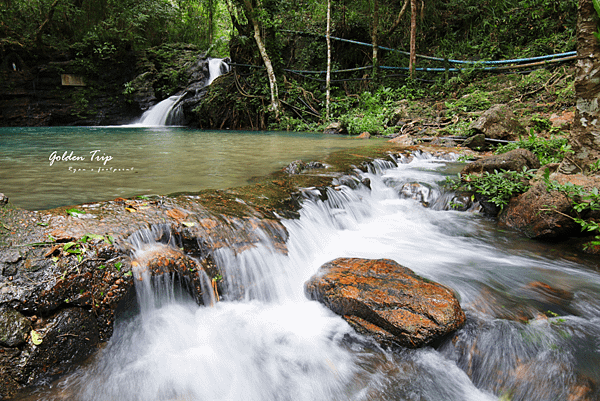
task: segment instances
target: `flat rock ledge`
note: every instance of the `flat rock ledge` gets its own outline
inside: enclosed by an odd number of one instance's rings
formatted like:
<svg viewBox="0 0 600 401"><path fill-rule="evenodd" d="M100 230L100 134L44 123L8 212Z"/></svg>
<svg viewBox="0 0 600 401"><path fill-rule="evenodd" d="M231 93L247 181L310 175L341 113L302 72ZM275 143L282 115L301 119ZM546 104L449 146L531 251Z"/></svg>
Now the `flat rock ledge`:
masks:
<svg viewBox="0 0 600 401"><path fill-rule="evenodd" d="M320 302L342 317L360 333L370 336L385 346L394 345L416 348L435 343L464 325L466 318L457 298L451 289L420 277L412 271L392 260L382 259L338 258L321 266L317 273L305 283L305 292L309 298Z"/></svg>

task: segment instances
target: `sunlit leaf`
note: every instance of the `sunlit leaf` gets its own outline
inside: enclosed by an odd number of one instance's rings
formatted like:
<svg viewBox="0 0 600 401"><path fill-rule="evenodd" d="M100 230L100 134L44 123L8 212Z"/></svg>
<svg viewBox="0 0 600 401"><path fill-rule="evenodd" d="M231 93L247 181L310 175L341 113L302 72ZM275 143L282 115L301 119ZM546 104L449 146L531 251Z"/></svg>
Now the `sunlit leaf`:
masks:
<svg viewBox="0 0 600 401"><path fill-rule="evenodd" d="M32 330L30 334L31 334L32 343L37 346L38 345L39 345L43 342L41 334L34 330Z"/></svg>

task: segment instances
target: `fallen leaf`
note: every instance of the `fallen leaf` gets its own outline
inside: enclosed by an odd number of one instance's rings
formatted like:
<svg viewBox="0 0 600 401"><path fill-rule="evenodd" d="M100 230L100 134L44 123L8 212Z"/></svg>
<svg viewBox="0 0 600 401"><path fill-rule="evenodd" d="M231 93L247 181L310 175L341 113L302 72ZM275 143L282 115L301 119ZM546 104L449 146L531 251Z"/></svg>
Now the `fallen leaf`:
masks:
<svg viewBox="0 0 600 401"><path fill-rule="evenodd" d="M31 334L31 338L34 345L39 345L43 342L41 334L34 330L32 330L30 334Z"/></svg>

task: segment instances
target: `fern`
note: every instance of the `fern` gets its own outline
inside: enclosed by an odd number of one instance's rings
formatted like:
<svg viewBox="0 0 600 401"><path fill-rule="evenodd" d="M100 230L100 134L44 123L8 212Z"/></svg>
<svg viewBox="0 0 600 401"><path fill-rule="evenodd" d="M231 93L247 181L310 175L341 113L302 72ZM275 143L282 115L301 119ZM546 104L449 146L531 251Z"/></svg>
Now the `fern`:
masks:
<svg viewBox="0 0 600 401"><path fill-rule="evenodd" d="M600 0L592 0L593 5L600 19ZM594 33L595 37L600 41L600 27L597 27L598 31Z"/></svg>

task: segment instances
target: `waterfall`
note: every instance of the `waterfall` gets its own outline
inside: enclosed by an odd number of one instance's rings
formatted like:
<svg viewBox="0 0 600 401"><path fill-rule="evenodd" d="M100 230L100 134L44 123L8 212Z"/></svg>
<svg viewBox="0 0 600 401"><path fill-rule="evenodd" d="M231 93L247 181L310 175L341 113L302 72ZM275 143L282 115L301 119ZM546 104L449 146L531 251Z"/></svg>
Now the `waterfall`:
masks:
<svg viewBox="0 0 600 401"><path fill-rule="evenodd" d="M206 86L210 85L216 78L228 72L229 72L229 66L223 59L215 58L210 58L208 62L209 66L209 77L207 81Z"/></svg>
<svg viewBox="0 0 600 401"><path fill-rule="evenodd" d="M582 264L549 254L548 249L501 231L475 213L424 207L422 202L399 193L404 184L419 183L435 189L431 194L442 194L438 183L454 173L451 161L419 155L409 162L377 163L352 184L342 178L327 193L326 201L308 192L298 219L282 221L288 233L287 253L278 252L265 234L258 245L236 253L224 247L214 256L226 283L240 286L245 295L238 301L217 302L213 307L200 307L186 300L150 305L151 313L119 322L109 343L92 364L64 380L57 387L62 395L49 399L91 400L282 401L377 401L414 400L479 401L506 399L526 401L565 400L583 391L595 392L585 399L598 399L594 384L600 380L600 350L597 343L600 336L600 274ZM342 318L304 296L303 283L324 263L340 256L393 259L423 276L455 289L468 316L467 326L438 348L384 350L366 338L356 334ZM543 313L553 306L542 302L528 284L541 281L574 293L569 306L561 316L537 317L525 322L492 313L517 314L526 307ZM360 183L370 181L370 189Z"/></svg>
<svg viewBox="0 0 600 401"><path fill-rule="evenodd" d="M146 111L143 114L137 123L131 124L133 126L149 127L164 126L169 126L181 124L184 120L183 110L180 102L187 93L186 91L179 95L175 95L163 100ZM223 59L217 58L209 58L208 65L209 74L204 87L209 85L219 76L229 71L229 66Z"/></svg>
<svg viewBox="0 0 600 401"><path fill-rule="evenodd" d="M176 122L181 121L182 113L180 106L178 103L184 94L180 95L172 96L160 102L145 112L140 119L138 123L132 124L135 126L163 126L172 125Z"/></svg>

